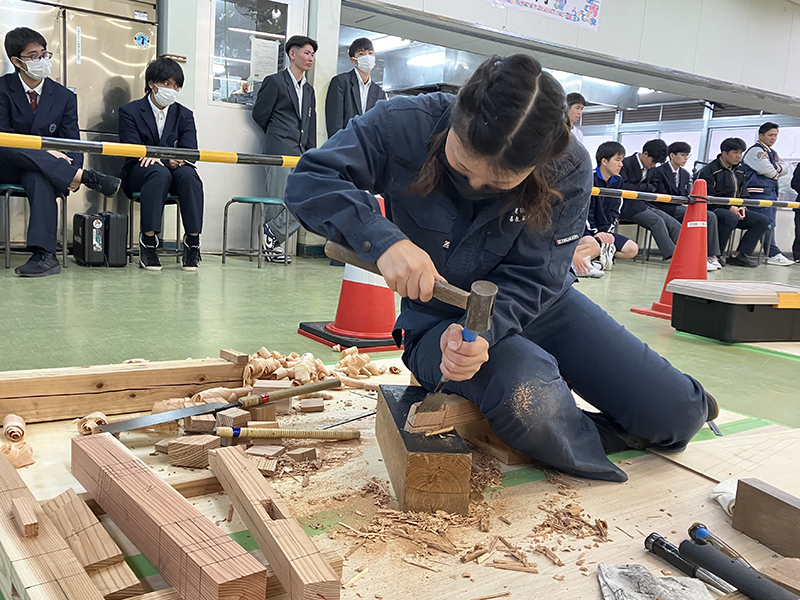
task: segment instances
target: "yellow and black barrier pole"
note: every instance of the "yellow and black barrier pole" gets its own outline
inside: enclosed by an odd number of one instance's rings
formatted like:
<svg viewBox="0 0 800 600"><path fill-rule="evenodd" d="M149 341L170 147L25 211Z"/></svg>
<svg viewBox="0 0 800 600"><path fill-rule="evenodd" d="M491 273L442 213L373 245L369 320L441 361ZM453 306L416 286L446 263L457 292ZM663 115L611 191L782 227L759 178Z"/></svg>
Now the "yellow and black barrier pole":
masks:
<svg viewBox="0 0 800 600"><path fill-rule="evenodd" d="M591 195L662 203L677 204L689 204L700 200L712 205L725 206L766 207L776 207L796 209L800 207L800 202L792 202L739 198L703 197L689 197L641 192L629 190L592 187Z"/></svg>
<svg viewBox="0 0 800 600"><path fill-rule="evenodd" d="M106 142L88 141L7 133L0 132L0 147L6 147L39 150L52 150L90 154L136 158L148 157L152 158L219 163L295 167L300 157L295 156L279 156L191 149Z"/></svg>
<svg viewBox="0 0 800 600"><path fill-rule="evenodd" d="M0 147L69 152L135 158L145 157L200 162L295 167L299 160L299 156L281 156L178 148L55 138L0 132ZM592 187L592 196L602 196L671 204L689 204L699 200L715 205L728 206L800 208L800 202L791 202L734 198L723 198L713 197L699 198L650 193L627 190Z"/></svg>

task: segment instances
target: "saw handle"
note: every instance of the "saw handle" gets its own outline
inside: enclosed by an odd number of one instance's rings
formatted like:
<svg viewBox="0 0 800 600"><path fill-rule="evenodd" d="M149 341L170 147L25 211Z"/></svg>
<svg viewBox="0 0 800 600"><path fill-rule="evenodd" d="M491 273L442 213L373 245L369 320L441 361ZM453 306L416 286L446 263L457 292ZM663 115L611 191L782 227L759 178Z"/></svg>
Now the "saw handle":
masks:
<svg viewBox="0 0 800 600"><path fill-rule="evenodd" d="M343 440L360 439L360 431L356 430L341 430L337 429L325 430L311 430L268 428L243 428L217 427L215 431L217 436L225 438L256 438L260 439L273 438L308 439Z"/></svg>
<svg viewBox="0 0 800 600"><path fill-rule="evenodd" d="M332 377L325 380L279 390L265 394L251 394L244 397L238 401L242 408L252 408L266 403L273 402L287 398L304 395L325 390L340 388L342 384L338 378Z"/></svg>

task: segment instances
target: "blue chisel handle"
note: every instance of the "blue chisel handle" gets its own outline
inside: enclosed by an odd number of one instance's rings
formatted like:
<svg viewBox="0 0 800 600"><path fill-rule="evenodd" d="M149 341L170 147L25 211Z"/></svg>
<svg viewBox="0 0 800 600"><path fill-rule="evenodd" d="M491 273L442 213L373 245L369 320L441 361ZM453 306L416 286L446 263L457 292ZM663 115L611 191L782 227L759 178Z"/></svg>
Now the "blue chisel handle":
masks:
<svg viewBox="0 0 800 600"><path fill-rule="evenodd" d="M471 331L465 327L462 330L462 339L467 342L473 342L477 340L478 334Z"/></svg>

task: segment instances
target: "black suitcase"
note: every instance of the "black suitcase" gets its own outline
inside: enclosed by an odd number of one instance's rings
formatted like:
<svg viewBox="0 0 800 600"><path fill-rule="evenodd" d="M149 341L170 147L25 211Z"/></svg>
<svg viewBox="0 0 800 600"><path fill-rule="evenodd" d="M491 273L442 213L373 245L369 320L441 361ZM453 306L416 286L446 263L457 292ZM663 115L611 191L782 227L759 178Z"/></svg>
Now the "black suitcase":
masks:
<svg viewBox="0 0 800 600"><path fill-rule="evenodd" d="M127 261L128 215L109 211L99 213L104 222L104 249L108 267L126 267Z"/></svg>
<svg viewBox="0 0 800 600"><path fill-rule="evenodd" d="M105 264L104 223L100 214L80 214L76 213L73 217L73 256L78 263L85 266L101 266Z"/></svg>

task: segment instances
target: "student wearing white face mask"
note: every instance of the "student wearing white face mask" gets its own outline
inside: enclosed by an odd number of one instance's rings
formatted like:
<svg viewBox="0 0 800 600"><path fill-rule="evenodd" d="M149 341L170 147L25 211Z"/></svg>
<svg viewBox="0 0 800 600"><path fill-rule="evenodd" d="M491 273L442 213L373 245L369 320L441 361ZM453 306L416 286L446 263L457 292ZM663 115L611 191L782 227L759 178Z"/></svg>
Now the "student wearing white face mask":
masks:
<svg viewBox="0 0 800 600"><path fill-rule="evenodd" d="M200 261L200 235L202 228L204 197L202 183L193 164L180 160L145 158L131 158L126 161L121 173L123 191L130 197L133 193L140 192L141 213L139 245L140 254L139 263L141 268L159 272L162 267L157 255L158 235L161 231L163 212L168 193L177 195L185 233L183 241L182 270L195 272ZM176 102L184 82L184 75L179 64L170 58L162 57L150 63L146 70L145 96L120 108L119 133L121 142L125 143L193 149L198 148L196 127L192 111Z"/></svg>
<svg viewBox="0 0 800 600"><path fill-rule="evenodd" d="M22 277L42 277L59 273L61 268L56 258L58 209L56 197L69 191L76 191L82 184L107 196L115 195L120 185L120 180L83 167L83 155L78 153L64 153L53 151L0 148L0 183L17 184L24 188L30 205L30 214L27 236L27 246L32 255L28 261L14 271ZM16 72L0 76L0 131L4 132L60 138L79 139L77 103L75 94L49 77L52 67L46 41L40 33L28 28L21 27L7 32L4 42L5 50Z"/></svg>
<svg viewBox="0 0 800 600"><path fill-rule="evenodd" d="M329 138L341 129L345 128L351 119L366 112L375 106L376 102L387 99L383 89L371 79L371 72L375 65L375 55L373 43L367 38L358 38L349 47L350 62L355 66L354 70L332 77L326 99L326 126Z"/></svg>

